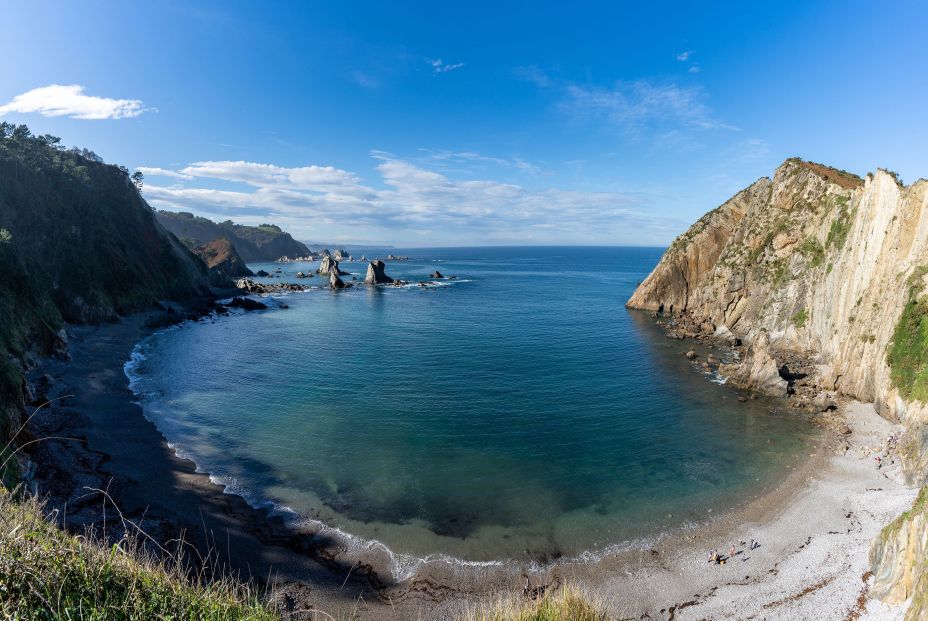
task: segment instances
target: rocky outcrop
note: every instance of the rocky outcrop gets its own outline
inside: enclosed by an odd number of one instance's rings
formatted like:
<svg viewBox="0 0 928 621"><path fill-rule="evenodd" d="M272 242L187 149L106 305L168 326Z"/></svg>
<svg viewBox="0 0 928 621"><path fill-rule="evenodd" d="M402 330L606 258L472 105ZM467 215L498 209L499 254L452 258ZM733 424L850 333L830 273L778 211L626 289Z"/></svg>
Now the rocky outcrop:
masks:
<svg viewBox="0 0 928 621"><path fill-rule="evenodd" d="M441 273L441 272L437 270L430 274L431 279L432 278L439 279L443 279L444 277Z"/></svg>
<svg viewBox="0 0 928 621"><path fill-rule="evenodd" d="M748 359L739 364L721 364L718 370L720 374L727 377L739 386L770 396L783 397L787 396L788 383L780 374L780 367L770 354L769 343L765 332L760 334L750 351Z"/></svg>
<svg viewBox="0 0 928 621"><path fill-rule="evenodd" d="M259 295L286 292L295 292L307 290L310 287L299 284L282 282L266 284L264 283L259 283L247 278L243 278L235 281L235 287L246 293Z"/></svg>
<svg viewBox="0 0 928 621"><path fill-rule="evenodd" d="M385 265L383 261L379 260L369 262L365 279L365 284L370 285L388 284L394 282L394 279L385 274Z"/></svg>
<svg viewBox="0 0 928 621"><path fill-rule="evenodd" d="M327 254L322 257L320 262L320 266L316 271L317 274L324 274L322 275L335 274L336 276L345 275L348 273L339 269L339 262Z"/></svg>
<svg viewBox="0 0 928 621"><path fill-rule="evenodd" d="M193 253L199 257L205 263L211 274L222 275L231 278L245 277L254 275L241 258L230 241L225 238L218 238L205 245L194 248Z"/></svg>
<svg viewBox="0 0 928 621"><path fill-rule="evenodd" d="M347 284L340 279L336 271L330 271L329 274L329 287L333 290L338 290L347 288L352 286L351 284Z"/></svg>
<svg viewBox="0 0 928 621"><path fill-rule="evenodd" d="M817 410L833 408L835 393L873 402L882 416L906 425L905 464L910 480L923 485L928 467L928 377L920 361L928 357L928 286L928 181L921 180L905 187L891 171L879 170L862 179L843 171L793 159L781 165L770 180L764 177L701 219L671 245L658 265L628 301L628 307L658 312L666 323L688 336L734 339L744 342L743 363L723 365L719 371L733 382L780 394L785 380L790 394L801 388L808 391L802 402ZM875 545L872 568L877 579L872 592L894 599L903 593L928 596L928 580L920 560L928 535L926 521L913 518Z"/></svg>
<svg viewBox="0 0 928 621"><path fill-rule="evenodd" d="M264 310L268 308L268 306L262 303L247 297L235 297L226 305L231 308L241 308L246 311Z"/></svg>

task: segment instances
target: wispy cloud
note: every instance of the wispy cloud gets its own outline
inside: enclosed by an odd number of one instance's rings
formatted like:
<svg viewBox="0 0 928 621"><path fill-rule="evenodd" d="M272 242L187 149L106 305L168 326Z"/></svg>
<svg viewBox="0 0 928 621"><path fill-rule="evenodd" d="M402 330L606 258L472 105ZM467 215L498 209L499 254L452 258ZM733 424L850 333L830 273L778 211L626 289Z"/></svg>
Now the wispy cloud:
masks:
<svg viewBox="0 0 928 621"><path fill-rule="evenodd" d="M689 73L698 73L702 70L701 69L699 65L692 65L688 70Z"/></svg>
<svg viewBox="0 0 928 621"><path fill-rule="evenodd" d="M532 189L516 184L483 179L459 180L381 151L370 153L377 162L377 187L366 183L355 173L327 166L284 167L256 162L211 161L197 162L174 171L153 167L141 168L148 177L163 176L178 182L160 186L150 178L145 187L146 199L158 207L191 211L210 217L234 217L240 220L271 218L305 236L324 236L335 227L351 227L361 235L379 235L385 242L427 236L433 231L442 231L443 240L471 241L478 239L548 242L574 240L602 242L643 241L659 242L669 238L682 224L647 214L645 197L631 193L609 192L586 192L554 188ZM511 166L531 166L521 160L513 159ZM241 184L241 189L228 189L228 182ZM226 184L221 188L214 187L216 181Z"/></svg>
<svg viewBox="0 0 928 621"><path fill-rule="evenodd" d="M554 82L550 76L544 71L535 65L524 66L516 67L512 72L520 79L531 82L542 88L546 88L552 86Z"/></svg>
<svg viewBox="0 0 928 621"><path fill-rule="evenodd" d="M38 113L47 117L65 116L78 119L95 120L129 118L138 116L147 110L139 99L116 99L104 97L85 95L83 85L53 85L37 88L16 96L7 104L0 106L0 116L11 113Z"/></svg>
<svg viewBox="0 0 928 621"><path fill-rule="evenodd" d="M676 55L676 60L682 62L686 62L694 52L692 50L688 50L680 53Z"/></svg>
<svg viewBox="0 0 928 621"><path fill-rule="evenodd" d="M475 168L479 170L484 170L491 166L513 169L532 174L540 174L542 171L541 167L518 157L501 157L485 155L471 151L460 151L425 149L420 149L425 155L420 161L440 166L451 165L459 170L464 169L471 170Z"/></svg>
<svg viewBox="0 0 928 621"><path fill-rule="evenodd" d="M575 114L601 118L629 132L636 133L648 128L664 129L674 126L708 129L737 129L714 117L704 102L704 96L701 90L695 87L686 87L671 83L657 83L645 80L616 82L611 88L571 85L567 89L567 98L563 105L565 109Z"/></svg>
<svg viewBox="0 0 928 621"><path fill-rule="evenodd" d="M465 63L461 62L452 64L444 63L442 59L426 59L426 63L432 67L432 74L437 75L445 73L464 67Z"/></svg>

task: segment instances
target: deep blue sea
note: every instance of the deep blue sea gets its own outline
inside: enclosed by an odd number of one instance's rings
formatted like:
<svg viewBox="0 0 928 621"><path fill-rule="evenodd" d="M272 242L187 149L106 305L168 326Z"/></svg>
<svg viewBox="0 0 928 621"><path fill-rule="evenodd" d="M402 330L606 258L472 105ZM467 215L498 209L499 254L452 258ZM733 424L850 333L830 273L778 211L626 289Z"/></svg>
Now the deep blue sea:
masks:
<svg viewBox="0 0 928 621"><path fill-rule="evenodd" d="M357 287L337 293L324 289L273 297L268 305L288 304L288 309L235 314L160 332L139 343L126 370L147 414L176 449L253 502L269 502L368 542L378 540L394 551L413 556L443 554L467 560L559 558L592 554L689 523L698 523L748 499L785 474L814 434L807 422L772 400L737 401L737 393L681 355L689 345L666 338L648 314L625 310L624 303L659 260L661 248L542 248L394 249L412 260L387 263L387 274L416 282L435 270L458 277L433 288ZM283 268L285 281L316 264L251 264L252 270ZM362 281L366 263L342 263ZM319 276L302 282L322 286Z"/></svg>

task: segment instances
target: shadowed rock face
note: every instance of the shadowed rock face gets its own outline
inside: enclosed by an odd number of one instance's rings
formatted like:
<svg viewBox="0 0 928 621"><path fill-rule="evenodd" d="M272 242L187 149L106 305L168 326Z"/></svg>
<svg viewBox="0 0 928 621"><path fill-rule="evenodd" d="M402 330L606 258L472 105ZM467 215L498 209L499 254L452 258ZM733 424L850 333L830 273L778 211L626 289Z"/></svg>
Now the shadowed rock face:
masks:
<svg viewBox="0 0 928 621"><path fill-rule="evenodd" d="M315 273L322 274L327 274L344 275L348 273L340 270L338 262L329 255L324 255L320 263L320 266Z"/></svg>
<svg viewBox="0 0 928 621"><path fill-rule="evenodd" d="M928 289L928 181L922 179L906 187L893 174L881 169L863 179L825 166L792 159L779 166L772 179L762 178L698 221L671 245L658 265L628 301L627 307L673 314L671 322L696 336L728 335L747 344L741 364L724 365L718 370L734 384L782 395L784 381L820 386L814 401L823 410L836 393L872 402L881 415L908 427L903 443L906 471L913 482L924 486L928 469L928 405L911 396L912 386L897 385L904 370L894 374L887 354L901 338L917 343L923 327L906 323L903 311L923 302ZM870 593L893 602L913 598L907 619L928 617L928 576L923 559L928 558L928 496L923 489L922 501L876 541L871 558L875 580Z"/></svg>
<svg viewBox="0 0 928 621"><path fill-rule="evenodd" d="M365 279L365 284L372 285L393 283L394 279L385 274L385 266L384 261L379 260L369 262Z"/></svg>
<svg viewBox="0 0 928 621"><path fill-rule="evenodd" d="M344 289L352 285L344 283L339 277L335 270L334 271L329 272L329 287L334 290Z"/></svg>
<svg viewBox="0 0 928 621"><path fill-rule="evenodd" d="M192 251L203 260L212 273L218 272L233 278L254 275L239 255L230 241L225 238L218 238L205 245L196 248Z"/></svg>

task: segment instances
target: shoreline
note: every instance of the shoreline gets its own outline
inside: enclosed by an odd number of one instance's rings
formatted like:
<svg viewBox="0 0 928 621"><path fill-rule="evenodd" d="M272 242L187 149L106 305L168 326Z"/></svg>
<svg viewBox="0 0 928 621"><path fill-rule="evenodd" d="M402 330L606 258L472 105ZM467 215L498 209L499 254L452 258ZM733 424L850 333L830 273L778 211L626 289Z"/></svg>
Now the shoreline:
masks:
<svg viewBox="0 0 928 621"><path fill-rule="evenodd" d="M338 548L338 542L292 527L285 519L255 508L176 454L135 402L122 368L136 343L151 331L143 327L147 315L135 315L113 325L72 328L71 363L50 362L40 371L55 378L48 396L76 395L35 418L37 435L80 437L81 443L47 440L34 455L42 494L50 493L53 506L66 507L70 526L100 525L101 495L86 496L85 487L107 489L121 510L159 541L166 541L185 530L198 546L213 546L217 563L264 583L271 571L285 600L364 618L442 618L486 602L501 594L516 594L571 582L599 596L615 615L651 618L744 618L744 609L729 616L719 594L735 589L728 597L756 600L785 573L783 566L794 562L812 542L842 531L843 511L813 528L809 523L822 501L833 502L835 495L848 494L865 478L866 469L852 468L848 456L871 439L856 426L890 429L891 425L875 414L860 413L861 403L845 408L852 423L851 450L845 455L835 456L826 430L813 456L803 461L773 489L708 523L658 538L651 549L627 550L595 561L569 560L525 571L496 566L463 571L443 563L422 568L409 582L392 583L381 577L371 563L344 562L328 548ZM850 514L879 506L865 526L860 519L855 546L844 545L855 569L866 562L866 551L875 532L908 506L916 494L897 481L890 491L865 488ZM707 549L726 550L731 539L759 539L762 546L752 557L747 575L735 581L731 569L747 561L706 568ZM833 575L816 593L842 587L841 595L855 606L862 587L859 575L842 581ZM810 588L822 582L810 574L796 576ZM799 607L810 599L804 596L790 602ZM781 598L790 588L771 589ZM782 519L797 528L777 528ZM865 613L882 605L869 601ZM815 618L843 618L817 612ZM852 539L852 528L846 528L846 540Z"/></svg>

